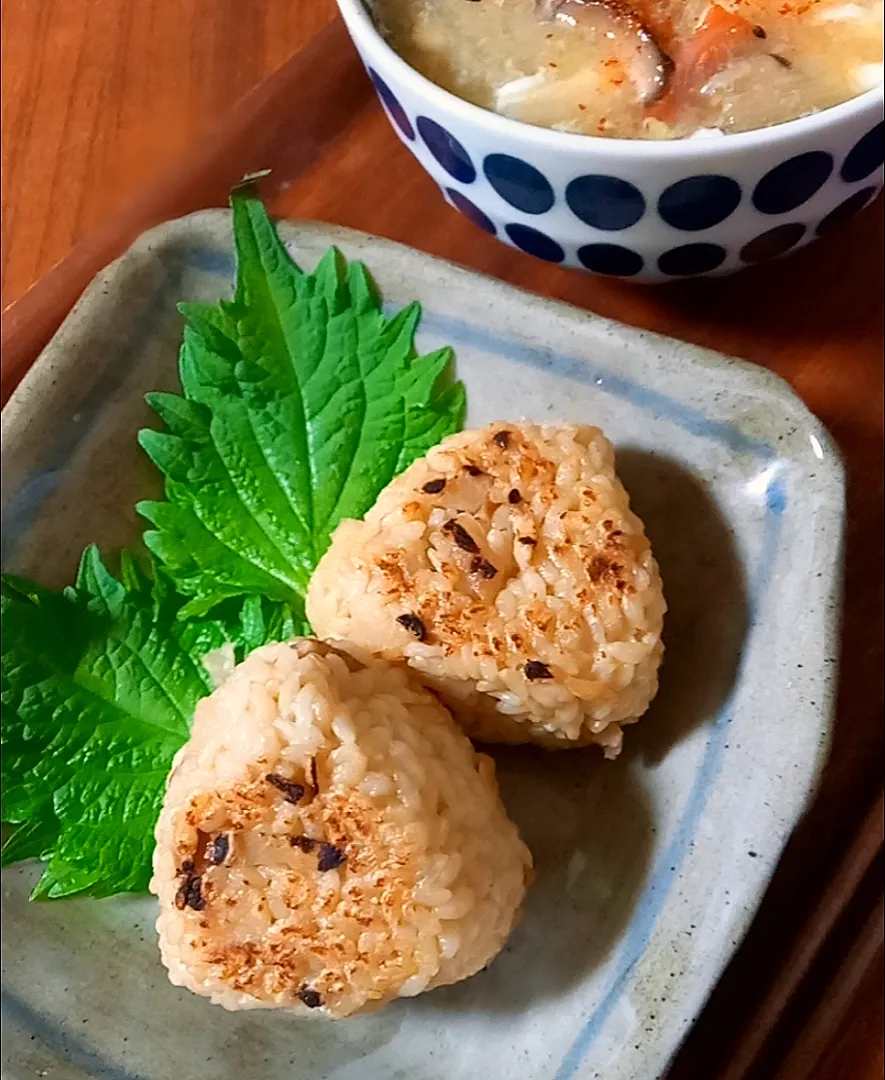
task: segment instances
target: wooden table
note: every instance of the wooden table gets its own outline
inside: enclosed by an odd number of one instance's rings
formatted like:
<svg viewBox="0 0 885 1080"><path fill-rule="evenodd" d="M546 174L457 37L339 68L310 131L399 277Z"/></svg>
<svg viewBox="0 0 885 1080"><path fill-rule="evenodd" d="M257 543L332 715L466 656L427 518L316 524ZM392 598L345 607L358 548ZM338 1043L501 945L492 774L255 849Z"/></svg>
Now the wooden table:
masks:
<svg viewBox="0 0 885 1080"><path fill-rule="evenodd" d="M339 60L282 76L240 113L240 142L256 158L245 167L276 166L266 189L276 213L333 221L389 236L589 309L764 363L788 379L833 432L845 453L849 479L845 635L839 716L833 753L817 801L791 842L758 918L671 1071L672 1080L777 1076L784 1080L876 1080L883 1075L881 912L881 872L878 858L864 875L881 837L880 808L865 819L882 785L883 431L883 217L881 200L844 229L784 262L725 280L685 282L651 290L597 280L534 261L489 239L441 203L431 182L397 143L336 27L323 38ZM334 17L331 0L6 0L2 10L2 305L16 300L85 237L98 237L101 224L151 177L190 147L218 148L204 128L280 66ZM192 180L189 205L175 202L176 173L168 174L163 193L114 220L147 223L159 208L220 204L231 163L220 150L214 181L205 179L193 154L178 168ZM117 229L85 249L81 267L120 241ZM853 866L836 875L839 858L859 834ZM365 182L381 168L389 180L383 184ZM257 115L264 117L263 137L251 130ZM306 114L324 107L320 126ZM64 266L49 281L64 285ZM829 881L832 892L813 910Z"/></svg>

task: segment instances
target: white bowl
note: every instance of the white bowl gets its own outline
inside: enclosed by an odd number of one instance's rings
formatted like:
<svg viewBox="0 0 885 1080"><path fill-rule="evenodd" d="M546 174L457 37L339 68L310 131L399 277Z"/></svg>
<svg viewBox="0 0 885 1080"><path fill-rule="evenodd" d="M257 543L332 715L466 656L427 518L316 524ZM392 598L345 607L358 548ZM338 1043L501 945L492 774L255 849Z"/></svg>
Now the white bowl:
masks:
<svg viewBox="0 0 885 1080"><path fill-rule="evenodd" d="M793 251L862 209L881 189L883 181L883 93L882 86L820 113L754 131L673 141L623 140L562 133L506 118L462 100L423 77L395 53L376 28L361 0L337 0L343 19L397 134L438 184L449 203L505 243L555 263L645 282L658 282L698 274L723 274Z"/></svg>

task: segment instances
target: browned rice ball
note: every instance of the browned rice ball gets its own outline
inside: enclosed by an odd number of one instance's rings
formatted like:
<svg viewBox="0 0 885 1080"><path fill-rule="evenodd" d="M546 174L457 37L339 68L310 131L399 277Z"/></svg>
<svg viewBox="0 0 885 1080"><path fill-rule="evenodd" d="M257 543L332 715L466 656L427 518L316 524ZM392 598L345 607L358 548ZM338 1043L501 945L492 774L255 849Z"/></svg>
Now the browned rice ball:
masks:
<svg viewBox="0 0 885 1080"><path fill-rule="evenodd" d="M532 860L500 803L491 760L475 752L448 712L403 669L377 663L367 667L315 641L301 641L258 649L197 709L191 738L175 761L157 828L152 889L161 902L158 929L162 958L172 981L229 1008L279 1007L307 1015L342 1017L466 978L486 965L500 950L519 914Z"/></svg>
<svg viewBox="0 0 885 1080"><path fill-rule="evenodd" d="M342 521L310 584L307 609L314 631L359 655L406 661L441 696L470 735L482 741L533 742L552 747L600 743L609 757L621 749L622 726L640 717L656 693L665 605L659 573L640 520L630 511L628 496L616 475L612 446L598 429L588 426L499 423L450 437L388 485L363 521Z"/></svg>

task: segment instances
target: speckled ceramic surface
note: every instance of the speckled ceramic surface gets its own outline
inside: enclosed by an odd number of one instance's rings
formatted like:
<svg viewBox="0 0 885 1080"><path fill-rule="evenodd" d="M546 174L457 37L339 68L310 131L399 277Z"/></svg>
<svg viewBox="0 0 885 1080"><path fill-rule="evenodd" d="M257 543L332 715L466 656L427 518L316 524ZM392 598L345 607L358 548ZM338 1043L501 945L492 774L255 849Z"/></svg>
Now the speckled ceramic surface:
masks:
<svg viewBox="0 0 885 1080"><path fill-rule="evenodd" d="M227 1013L166 983L153 938L154 902L148 897L27 904L36 865L3 872L4 1065L7 1080L106 1078L110 1080L468 1080L504 1077L520 1080L652 1080L660 1076L749 924L788 835L809 798L829 740L843 508L842 468L827 434L785 385L759 369L536 298L390 243L321 225L289 225L282 230L300 264L311 267L329 243L366 260L392 305L419 298L425 306L420 345L453 344L469 395L471 424L506 418L578 420L602 425L619 449L620 472L656 548L670 605L661 693L650 713L627 736L624 756L607 764L592 750L548 754L524 749L497 752L504 800L536 856L537 878L522 922L492 968L466 983L395 1005L377 1016L341 1022L305 1022L270 1013ZM138 534L133 505L158 485L133 436L149 420L144 391L175 386L180 299L212 300L230 289L233 268L228 215L209 211L153 231L93 284L3 413L3 556L5 567L57 585L70 580L82 545L97 539L107 549Z"/></svg>

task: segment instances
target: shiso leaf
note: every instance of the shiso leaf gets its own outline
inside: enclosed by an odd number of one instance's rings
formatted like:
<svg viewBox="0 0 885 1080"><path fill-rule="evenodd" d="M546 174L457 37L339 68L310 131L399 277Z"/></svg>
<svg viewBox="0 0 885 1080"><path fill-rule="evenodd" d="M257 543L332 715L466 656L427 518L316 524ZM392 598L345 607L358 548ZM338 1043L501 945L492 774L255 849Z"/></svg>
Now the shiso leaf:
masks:
<svg viewBox="0 0 885 1080"><path fill-rule="evenodd" d="M3 848L3 865L26 858L42 858L46 868L33 896L54 898L81 893L98 896L145 889L149 880L154 828L173 755L186 740L196 702L213 688L201 657L232 640L239 655L269 640L305 630L292 611L256 598L238 611L219 609L220 619L179 619L182 600L161 570L151 580L124 554L119 578L110 573L94 546L84 552L75 585L59 593L9 575L2 579L3 658L2 673L2 817L15 827Z"/></svg>
<svg viewBox="0 0 885 1080"><path fill-rule="evenodd" d="M165 476L165 501L141 503L138 509L152 524L144 539L188 602L183 615L204 614L229 596L264 596L297 606L303 599L311 575L337 524L345 517L362 517L394 475L462 425L465 405L464 385L450 382L451 352L447 348L419 358L413 345L421 308L413 303L388 320L364 266L331 249L312 273L303 273L290 258L262 204L247 185L232 196L237 275L235 298L215 305L181 304L186 324L180 356L182 395L152 394L148 399L166 429L141 431L140 444Z"/></svg>
<svg viewBox="0 0 885 1080"><path fill-rule="evenodd" d="M302 602L311 574L340 519L362 516L391 478L464 422L465 388L450 380L450 349L417 358L413 342L421 311L415 303L387 320L366 269L331 250L312 274L305 274L291 261L259 200L247 185L232 196L238 269L235 298L217 305L181 305L186 323L180 355L182 394L157 393L147 396L165 430L140 432L140 443L165 477L165 501L141 503L139 509L154 527L144 536L155 560L151 576L125 551L115 578L93 546L84 551L75 585L59 593L10 574L2 578L2 821L12 827L2 847L2 864L41 858L45 868L31 898L98 897L147 888L155 827L172 758L186 740L195 704L213 688L205 657L233 646L236 661L260 645L310 633Z"/></svg>

